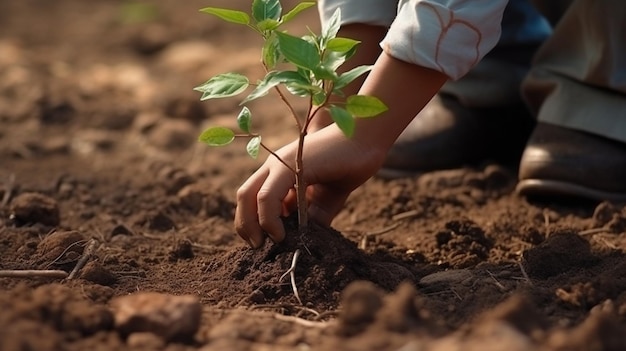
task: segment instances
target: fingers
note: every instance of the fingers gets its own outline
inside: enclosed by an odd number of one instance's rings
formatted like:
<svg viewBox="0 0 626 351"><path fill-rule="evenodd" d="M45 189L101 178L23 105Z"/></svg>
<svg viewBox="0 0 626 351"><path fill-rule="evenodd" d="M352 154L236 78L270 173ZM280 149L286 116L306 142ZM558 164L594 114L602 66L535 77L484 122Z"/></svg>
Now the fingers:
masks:
<svg viewBox="0 0 626 351"><path fill-rule="evenodd" d="M256 194L267 177L268 171L262 168L253 174L237 191L237 204L235 214L235 229L238 235L244 239L252 248L258 248L262 246L264 241L264 235L261 227L258 222Z"/></svg>
<svg viewBox="0 0 626 351"><path fill-rule="evenodd" d="M283 201L293 187L294 178L289 170L280 168L262 167L249 178L239 189L237 193L237 204L235 216L235 228L238 234L254 248L260 248L263 244L266 233L275 242L281 242L285 236L285 230L282 222L281 216L286 209L283 205Z"/></svg>

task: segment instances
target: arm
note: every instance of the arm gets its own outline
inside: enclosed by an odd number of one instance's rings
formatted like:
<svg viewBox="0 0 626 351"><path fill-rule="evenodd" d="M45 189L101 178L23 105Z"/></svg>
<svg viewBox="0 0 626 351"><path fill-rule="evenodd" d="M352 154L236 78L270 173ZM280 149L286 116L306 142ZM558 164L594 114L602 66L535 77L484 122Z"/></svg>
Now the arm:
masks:
<svg viewBox="0 0 626 351"><path fill-rule="evenodd" d="M400 61L386 54L382 54L360 90L360 94L377 96L387 104L389 110L377 117L357 120L354 136L347 139L334 123L307 137L304 148L305 180L309 186L307 194L311 219L328 225L339 211L350 193L373 175L381 165L387 151L405 127L441 87L447 78L444 74L430 69ZM285 237L285 231L280 217L294 208L296 199L293 193L294 174L272 156L242 185L237 194L237 205L235 217L235 226L237 233L253 247L261 247L266 233L277 243ZM287 162L293 162L297 144L291 143L276 152ZM398 85L404 87L412 86L416 89L397 89Z"/></svg>

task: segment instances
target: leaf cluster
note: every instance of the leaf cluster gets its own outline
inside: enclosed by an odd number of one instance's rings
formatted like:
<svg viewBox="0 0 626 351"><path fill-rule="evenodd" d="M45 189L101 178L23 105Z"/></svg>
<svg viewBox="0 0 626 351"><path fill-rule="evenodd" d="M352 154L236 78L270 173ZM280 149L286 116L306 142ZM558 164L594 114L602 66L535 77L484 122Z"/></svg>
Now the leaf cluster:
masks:
<svg viewBox="0 0 626 351"><path fill-rule="evenodd" d="M267 73L263 78L254 84L244 75L231 72L217 75L194 89L202 93L201 100L236 96L247 90L251 86L255 86L242 101L242 105L267 95L269 91L282 86L291 94L310 99L308 115L303 117L293 116L298 120L301 127L301 134L305 133L310 121L321 108L328 110L333 120L347 137L352 135L355 123L354 118L373 117L388 109L379 99L369 96L355 95L333 101L332 96L344 97L342 89L356 79L370 70L372 66L361 66L340 74L336 70L354 54L359 42L355 40L337 36L341 20L341 13L339 8L323 27L320 34L316 34L309 30L308 34L301 37L292 35L283 30L282 26L295 18L303 11L315 5L315 2L301 2L285 14L279 0L252 0L251 14L241 11L211 7L202 8L201 12L215 16L223 20L248 27L261 35L264 40L261 55L262 61ZM210 145L225 145L231 142L239 135L251 138L247 148L249 154L256 158L261 144L260 137L250 131L251 112L244 106L237 119L239 127L246 134L238 135L227 128L220 127L210 128L203 132L199 139Z"/></svg>

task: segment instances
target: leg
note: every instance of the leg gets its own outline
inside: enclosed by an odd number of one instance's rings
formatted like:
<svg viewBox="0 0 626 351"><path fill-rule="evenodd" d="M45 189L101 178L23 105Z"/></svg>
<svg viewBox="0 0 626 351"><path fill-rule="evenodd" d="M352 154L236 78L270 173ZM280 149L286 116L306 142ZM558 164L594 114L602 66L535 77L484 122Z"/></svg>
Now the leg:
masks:
<svg viewBox="0 0 626 351"><path fill-rule="evenodd" d="M555 27L554 33L538 51L531 70L523 85L524 97L539 122L528 144L521 160L518 190L523 195L561 194L579 196L599 200L626 200L626 111L626 2L609 0L576 0L569 8Z"/></svg>

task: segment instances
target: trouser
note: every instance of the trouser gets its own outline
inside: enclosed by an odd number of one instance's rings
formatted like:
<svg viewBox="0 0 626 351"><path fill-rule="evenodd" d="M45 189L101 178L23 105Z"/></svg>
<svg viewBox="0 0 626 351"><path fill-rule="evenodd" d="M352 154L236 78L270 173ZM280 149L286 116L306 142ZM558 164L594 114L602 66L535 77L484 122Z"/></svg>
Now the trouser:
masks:
<svg viewBox="0 0 626 351"><path fill-rule="evenodd" d="M538 121L587 132L626 143L626 0L575 0L569 7L556 25L553 33L540 48L535 56L529 73L522 84L523 97Z"/></svg>
<svg viewBox="0 0 626 351"><path fill-rule="evenodd" d="M483 107L512 104L524 100L532 113L538 121L584 131L626 143L626 0L573 0L569 6L563 6L564 0L534 0L535 5L554 25L552 32L545 18L526 0L510 0L503 17L502 36L497 46L473 70L460 80L445 85L441 92L456 96L467 107ZM536 50L533 60L529 59Z"/></svg>

